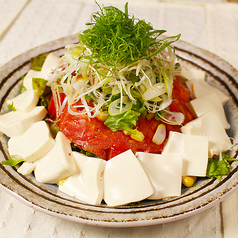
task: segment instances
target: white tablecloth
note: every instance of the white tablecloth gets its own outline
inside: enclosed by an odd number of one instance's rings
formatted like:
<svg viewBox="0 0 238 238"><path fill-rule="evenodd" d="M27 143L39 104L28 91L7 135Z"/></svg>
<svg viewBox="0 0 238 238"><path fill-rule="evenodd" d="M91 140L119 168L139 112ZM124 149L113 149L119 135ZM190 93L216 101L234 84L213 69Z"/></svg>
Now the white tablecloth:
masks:
<svg viewBox="0 0 238 238"><path fill-rule="evenodd" d="M124 228L101 228L71 222L47 215L37 211L23 204L0 189L0 238L67 237L126 237L210 237L221 237L230 238L238 236L238 192L234 193L219 204L199 214L182 220L150 227ZM181 39L217 54L238 69L238 4L227 2L223 0L195 0L179 1L129 0L129 11L134 13L135 17L151 22L156 29L167 29L167 35L183 34ZM13 58L29 49L55 39L75 33L86 28L84 24L90 20L91 12L99 10L93 0L0 0L0 66ZM112 5L122 9L126 1L107 0L103 1L99 0L99 4Z"/></svg>

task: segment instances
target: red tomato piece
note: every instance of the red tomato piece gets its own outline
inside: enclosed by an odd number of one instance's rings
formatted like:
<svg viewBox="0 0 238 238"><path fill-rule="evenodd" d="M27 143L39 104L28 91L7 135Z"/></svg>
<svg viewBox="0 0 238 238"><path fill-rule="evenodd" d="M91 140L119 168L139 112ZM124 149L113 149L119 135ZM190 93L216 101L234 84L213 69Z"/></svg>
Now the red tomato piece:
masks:
<svg viewBox="0 0 238 238"><path fill-rule="evenodd" d="M53 97L54 96L51 96L48 106L48 110L49 118L54 119L56 115L56 111L54 102Z"/></svg>
<svg viewBox="0 0 238 238"><path fill-rule="evenodd" d="M178 76L174 81L174 84L172 96L173 100L169 107L170 107L170 110L174 112L180 112L184 114L185 118L183 125L184 125L195 118L193 116L192 114L188 108L186 104L190 102L190 93L185 83L185 81L182 77Z"/></svg>
<svg viewBox="0 0 238 238"><path fill-rule="evenodd" d="M64 93L60 93L55 95L57 95L57 98L54 98L53 95L51 96L48 107L48 114L50 115L49 118L54 119L56 118L56 103L57 103L59 107L63 102L65 98L65 94Z"/></svg>
<svg viewBox="0 0 238 238"><path fill-rule="evenodd" d="M130 149L135 153L141 151L141 152L156 153L161 153L165 144L157 145L151 141L157 128L161 121L158 121L154 118L148 121L140 115L136 128L145 135L144 141L139 142L126 135L121 131L114 132L101 121L96 118L89 118L86 114L72 115L68 112L66 105L63 111L59 118L59 130L65 134L68 139L79 147L96 155L103 159L107 160L129 149ZM194 118L186 105L190 100L189 92L182 77L178 77L174 82L174 87L172 96L174 100L170 106L171 111L180 112L184 113L185 117L185 123L186 123ZM180 126L168 125L166 123L167 138L170 131L176 131L180 132Z"/></svg>
<svg viewBox="0 0 238 238"><path fill-rule="evenodd" d="M76 115L72 115L68 113L67 107L65 107L64 110L59 119L58 126L59 124L59 130L72 142L79 146L78 147L90 152L98 156L103 159L107 160L129 149L131 149L135 154L137 151L141 151L155 153L161 153L163 145L157 145L153 143L151 139L151 135L154 134L147 120L141 117L138 123L138 128L140 129L144 128L143 132L145 136L144 141L140 142L132 139L121 131L114 132L109 128L101 121L96 118L89 118L86 114Z"/></svg>

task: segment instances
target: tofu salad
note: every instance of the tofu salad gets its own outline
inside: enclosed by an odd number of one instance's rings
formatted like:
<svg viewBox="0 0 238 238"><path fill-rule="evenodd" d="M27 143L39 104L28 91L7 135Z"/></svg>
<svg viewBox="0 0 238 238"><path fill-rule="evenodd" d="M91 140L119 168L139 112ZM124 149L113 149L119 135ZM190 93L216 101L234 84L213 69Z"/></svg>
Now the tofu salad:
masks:
<svg viewBox="0 0 238 238"><path fill-rule="evenodd" d="M124 12L113 6L99 7L99 11L92 14L92 19L87 30L79 33L79 42L65 47L66 53L60 57L52 52L32 59L32 68L23 77L21 93L7 101L9 112L0 116L0 131L9 137L8 143L9 157L3 164L17 167L17 171L24 175L34 174L36 180L41 183L57 184L58 190L89 204L98 205L105 203L109 206L117 206L126 205L147 199L155 200L181 196L182 186L192 187L198 177L207 177L220 179L229 173L230 163L235 160L226 154L234 146L226 132L230 127L223 106L230 99L224 93L206 82L204 72L179 62L172 44L180 39L180 35L167 37L163 37L164 30L154 30L151 24L139 19L128 13L128 3Z"/></svg>

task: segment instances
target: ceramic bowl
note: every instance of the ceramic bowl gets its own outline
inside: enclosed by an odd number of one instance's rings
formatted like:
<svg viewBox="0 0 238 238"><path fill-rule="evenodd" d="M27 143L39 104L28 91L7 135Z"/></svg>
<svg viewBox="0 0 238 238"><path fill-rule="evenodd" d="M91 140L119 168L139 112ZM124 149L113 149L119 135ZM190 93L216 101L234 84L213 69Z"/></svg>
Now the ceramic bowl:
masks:
<svg viewBox="0 0 238 238"><path fill-rule="evenodd" d="M18 173L14 167L0 165L0 184L2 188L24 203L35 209L51 215L76 222L92 225L108 227L129 227L153 225L169 222L184 218L193 215L206 209L220 202L238 187L238 164L233 161L230 173L221 180L213 179L199 179L194 187L187 189L183 189L181 196L164 200L154 201L142 201L139 206L123 206L115 208L105 205L95 206L84 203L57 191L57 186L38 183L32 175L24 176ZM196 68L205 71L206 75L206 80L212 85L220 89L226 94L230 96L230 100L226 103L225 108L226 114L231 127L227 132L236 142L238 139L238 72L229 64L215 55L182 41L180 41L175 44L176 53L179 59ZM0 68L0 107L1 113L5 113L7 110L6 100L16 95L19 91L21 84L21 76L28 72L30 65L30 58L46 52L54 52L59 55L63 55L65 51L64 46L68 44L77 42L77 36L69 36L43 45L33 49L15 58ZM8 156L7 143L7 138L1 134L0 137L0 160L6 160ZM235 146L231 152L231 156L237 157L238 150Z"/></svg>

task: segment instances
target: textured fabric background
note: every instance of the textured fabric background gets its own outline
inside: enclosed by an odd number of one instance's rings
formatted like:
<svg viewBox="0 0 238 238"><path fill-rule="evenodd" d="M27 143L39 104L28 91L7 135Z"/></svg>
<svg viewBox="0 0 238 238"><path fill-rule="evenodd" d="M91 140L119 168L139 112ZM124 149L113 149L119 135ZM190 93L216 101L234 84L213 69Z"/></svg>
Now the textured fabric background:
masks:
<svg viewBox="0 0 238 238"><path fill-rule="evenodd" d="M171 223L148 227L118 229L93 227L63 220L43 214L23 204L0 189L0 238L8 238L67 237L89 238L114 237L177 237L230 238L238 236L238 192L233 194L221 203L212 208L192 217ZM238 3L229 3L224 0L193 0L181 1L129 0L129 11L134 13L136 17L152 22L154 28L167 29L167 35L183 34L181 39L217 54L238 69ZM0 66L13 58L29 49L55 39L75 33L85 28L85 23L90 21L91 13L98 9L93 0L0 0ZM126 1L107 0L103 1L99 0L99 4L114 5L122 9Z"/></svg>

